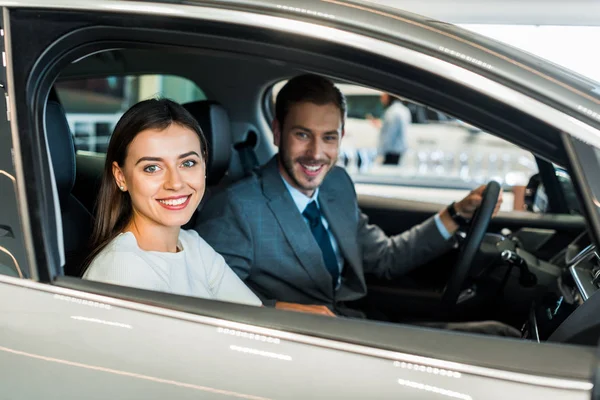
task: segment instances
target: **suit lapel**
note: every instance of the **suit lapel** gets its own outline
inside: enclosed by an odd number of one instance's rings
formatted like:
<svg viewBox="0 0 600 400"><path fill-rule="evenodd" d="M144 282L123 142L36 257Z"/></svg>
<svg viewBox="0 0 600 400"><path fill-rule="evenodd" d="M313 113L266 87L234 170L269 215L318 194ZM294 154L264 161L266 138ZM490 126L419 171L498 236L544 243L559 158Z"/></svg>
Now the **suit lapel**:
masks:
<svg viewBox="0 0 600 400"><path fill-rule="evenodd" d="M283 182L278 169L276 156L265 165L262 174L263 192L268 201L268 205L277 221L287 241L300 261L301 265L327 299L333 298L332 281L331 277L326 268L319 247Z"/></svg>

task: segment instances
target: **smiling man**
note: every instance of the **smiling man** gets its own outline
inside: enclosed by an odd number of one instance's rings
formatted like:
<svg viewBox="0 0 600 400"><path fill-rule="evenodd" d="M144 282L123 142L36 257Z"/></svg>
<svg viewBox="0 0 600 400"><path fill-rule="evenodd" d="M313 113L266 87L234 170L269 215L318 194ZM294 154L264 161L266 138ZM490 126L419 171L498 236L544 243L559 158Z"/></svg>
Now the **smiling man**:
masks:
<svg viewBox="0 0 600 400"><path fill-rule="evenodd" d="M364 274L373 273L380 277L391 279L402 275L444 253L453 246L452 235L459 226L460 218L470 218L482 199L483 187L476 189L459 202L454 203L423 223L401 234L389 238L379 227L368 224L368 219L359 209L353 183L345 170L336 165L344 130L346 104L344 96L330 80L316 75L301 75L290 80L277 95L275 119L272 124L275 144L280 151L254 175L231 186L211 199L202 210L196 229L205 240L224 256L228 264L266 304L279 308L327 314L358 315L343 304L364 297L367 291Z"/></svg>

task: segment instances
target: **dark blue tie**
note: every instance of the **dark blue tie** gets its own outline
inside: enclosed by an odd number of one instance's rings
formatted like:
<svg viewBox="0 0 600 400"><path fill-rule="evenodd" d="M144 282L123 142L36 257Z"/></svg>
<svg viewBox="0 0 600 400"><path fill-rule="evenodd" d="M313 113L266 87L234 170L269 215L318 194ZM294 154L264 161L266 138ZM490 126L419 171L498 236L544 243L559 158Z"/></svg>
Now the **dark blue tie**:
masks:
<svg viewBox="0 0 600 400"><path fill-rule="evenodd" d="M322 223L320 211L315 201L311 201L306 207L302 215L309 221L309 225L313 235L318 244L321 249L325 265L332 277L334 291L337 285L339 274L339 269L336 257L327 231Z"/></svg>

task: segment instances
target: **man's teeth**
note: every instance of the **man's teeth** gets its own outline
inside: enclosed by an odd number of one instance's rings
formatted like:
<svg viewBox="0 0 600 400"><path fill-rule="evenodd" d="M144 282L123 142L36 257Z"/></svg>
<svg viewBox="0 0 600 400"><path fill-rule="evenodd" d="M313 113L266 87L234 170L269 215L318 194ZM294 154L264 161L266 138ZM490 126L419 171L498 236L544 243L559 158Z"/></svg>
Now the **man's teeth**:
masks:
<svg viewBox="0 0 600 400"><path fill-rule="evenodd" d="M180 205L186 202L189 196L185 197L184 197L177 199L161 200L157 200L160 202L166 205L171 206L175 206Z"/></svg>
<svg viewBox="0 0 600 400"><path fill-rule="evenodd" d="M321 165L311 166L302 164L303 167L308 170L312 172L314 172L318 170L323 166Z"/></svg>

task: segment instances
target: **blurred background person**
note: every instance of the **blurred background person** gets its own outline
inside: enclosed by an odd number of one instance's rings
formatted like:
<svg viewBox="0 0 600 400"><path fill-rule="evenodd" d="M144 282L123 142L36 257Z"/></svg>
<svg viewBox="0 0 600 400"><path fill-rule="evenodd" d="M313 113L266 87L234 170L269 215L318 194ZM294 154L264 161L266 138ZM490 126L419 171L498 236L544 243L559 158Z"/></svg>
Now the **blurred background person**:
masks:
<svg viewBox="0 0 600 400"><path fill-rule="evenodd" d="M411 111L402 103L400 99L387 93L381 93L380 100L385 109L382 120L373 120L373 122L380 130L378 149L378 155L384 165L398 165L407 149L406 133L407 135L408 125L412 123Z"/></svg>

